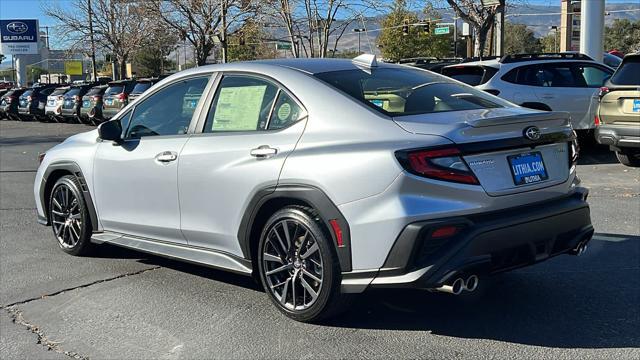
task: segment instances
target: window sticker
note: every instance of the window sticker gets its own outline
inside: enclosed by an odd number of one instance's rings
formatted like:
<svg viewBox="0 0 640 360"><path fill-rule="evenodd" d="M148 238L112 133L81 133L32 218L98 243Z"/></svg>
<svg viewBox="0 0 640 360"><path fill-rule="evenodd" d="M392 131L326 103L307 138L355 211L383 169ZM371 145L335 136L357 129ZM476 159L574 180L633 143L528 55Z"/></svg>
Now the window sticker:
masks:
<svg viewBox="0 0 640 360"><path fill-rule="evenodd" d="M278 119L282 121L284 121L288 119L291 114L291 105L288 103L283 103L279 108L277 112Z"/></svg>
<svg viewBox="0 0 640 360"><path fill-rule="evenodd" d="M220 89L214 115L212 131L233 131L256 130L263 100L267 86L265 85L258 85L254 86L230 87Z"/></svg>

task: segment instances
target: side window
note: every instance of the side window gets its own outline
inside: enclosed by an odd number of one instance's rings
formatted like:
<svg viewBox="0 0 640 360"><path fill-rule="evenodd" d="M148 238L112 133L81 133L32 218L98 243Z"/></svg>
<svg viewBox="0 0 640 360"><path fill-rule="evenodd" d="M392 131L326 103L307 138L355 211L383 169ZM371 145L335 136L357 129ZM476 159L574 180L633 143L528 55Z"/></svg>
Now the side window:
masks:
<svg viewBox="0 0 640 360"><path fill-rule="evenodd" d="M265 130L266 126L277 92L278 88L270 82L255 77L239 75L228 75L223 78L215 96L205 124L204 133L216 132L247 131Z"/></svg>
<svg viewBox="0 0 640 360"><path fill-rule="evenodd" d="M574 75L574 70L572 64L568 63L556 63L554 64L546 64L542 66L542 71L538 73L539 80L543 84L540 86L551 87L572 87L581 86L580 79L576 79Z"/></svg>
<svg viewBox="0 0 640 360"><path fill-rule="evenodd" d="M540 67L536 65L529 65L527 66L517 67L517 76L516 83L521 85L538 86L544 86L540 76L542 71Z"/></svg>
<svg viewBox="0 0 640 360"><path fill-rule="evenodd" d="M303 110L298 105L286 92L280 91L269 122L268 129L271 130L275 130L284 128L297 121L302 117Z"/></svg>
<svg viewBox="0 0 640 360"><path fill-rule="evenodd" d="M611 73L606 71L602 68L593 65L587 64L579 64L575 66L576 77L581 81L579 81L583 86L593 88L598 88L604 85L604 83L611 75Z"/></svg>
<svg viewBox="0 0 640 360"><path fill-rule="evenodd" d="M188 128L196 106L208 82L209 77L200 77L179 81L167 86L135 106L133 113L130 119L125 138L139 138L148 136L169 135L176 135L185 134Z"/></svg>

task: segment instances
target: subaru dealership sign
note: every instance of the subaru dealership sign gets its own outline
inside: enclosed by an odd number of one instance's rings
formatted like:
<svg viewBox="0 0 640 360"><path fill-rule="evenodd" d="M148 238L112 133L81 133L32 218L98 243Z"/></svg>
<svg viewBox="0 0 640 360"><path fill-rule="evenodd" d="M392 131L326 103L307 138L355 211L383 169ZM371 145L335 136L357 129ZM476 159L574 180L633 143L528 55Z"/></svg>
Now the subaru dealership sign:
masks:
<svg viewBox="0 0 640 360"><path fill-rule="evenodd" d="M38 20L32 20L0 20L0 53L5 54L19 55L22 54L38 54L38 32L39 34Z"/></svg>

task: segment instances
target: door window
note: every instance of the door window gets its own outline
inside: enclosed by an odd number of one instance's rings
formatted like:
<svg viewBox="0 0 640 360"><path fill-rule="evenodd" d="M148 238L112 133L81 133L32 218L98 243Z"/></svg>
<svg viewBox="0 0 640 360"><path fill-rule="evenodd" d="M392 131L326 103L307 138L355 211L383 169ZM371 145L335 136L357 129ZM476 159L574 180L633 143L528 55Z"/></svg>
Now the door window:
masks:
<svg viewBox="0 0 640 360"><path fill-rule="evenodd" d="M214 99L205 124L204 133L217 132L248 131L265 130L268 121L278 89L274 84L259 78L248 76L231 75L223 78ZM286 107L282 110L283 122L290 118L285 116Z"/></svg>
<svg viewBox="0 0 640 360"><path fill-rule="evenodd" d="M540 86L547 87L570 87L581 86L581 84L577 82L574 76L572 65L568 63L558 63L554 64L544 64L537 74L537 78Z"/></svg>
<svg viewBox="0 0 640 360"><path fill-rule="evenodd" d="M581 84L582 83L584 87L597 88L602 87L607 79L611 76L611 72L606 71L599 67L593 65L585 64L580 64L575 67L576 76Z"/></svg>
<svg viewBox="0 0 640 360"><path fill-rule="evenodd" d="M208 82L209 77L199 77L179 81L160 90L136 105L129 122L126 138L138 138L150 136L167 135L180 135L186 133L197 105Z"/></svg>

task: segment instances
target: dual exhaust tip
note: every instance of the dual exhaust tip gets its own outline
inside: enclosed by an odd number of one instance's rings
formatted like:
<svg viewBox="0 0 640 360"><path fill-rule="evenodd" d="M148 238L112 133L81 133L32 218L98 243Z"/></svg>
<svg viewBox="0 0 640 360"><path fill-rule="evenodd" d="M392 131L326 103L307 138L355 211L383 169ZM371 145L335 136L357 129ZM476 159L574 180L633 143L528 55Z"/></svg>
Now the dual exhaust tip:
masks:
<svg viewBox="0 0 640 360"><path fill-rule="evenodd" d="M471 275L464 279L460 277L455 279L451 284L446 284L434 289L435 291L458 295L465 291L472 292L476 290L479 283L479 279L477 275Z"/></svg>

